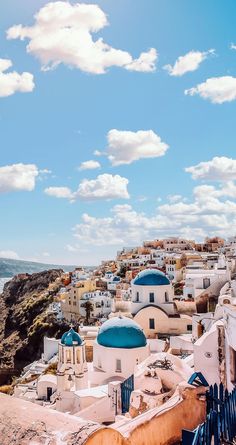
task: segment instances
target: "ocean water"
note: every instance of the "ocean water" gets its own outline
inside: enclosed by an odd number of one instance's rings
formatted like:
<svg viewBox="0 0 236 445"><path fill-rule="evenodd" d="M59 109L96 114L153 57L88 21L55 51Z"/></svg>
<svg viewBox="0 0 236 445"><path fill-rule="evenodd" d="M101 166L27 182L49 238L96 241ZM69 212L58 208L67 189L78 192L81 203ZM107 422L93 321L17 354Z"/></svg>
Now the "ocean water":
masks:
<svg viewBox="0 0 236 445"><path fill-rule="evenodd" d="M8 280L9 282L11 278L0 278L0 294L3 290L4 285Z"/></svg>

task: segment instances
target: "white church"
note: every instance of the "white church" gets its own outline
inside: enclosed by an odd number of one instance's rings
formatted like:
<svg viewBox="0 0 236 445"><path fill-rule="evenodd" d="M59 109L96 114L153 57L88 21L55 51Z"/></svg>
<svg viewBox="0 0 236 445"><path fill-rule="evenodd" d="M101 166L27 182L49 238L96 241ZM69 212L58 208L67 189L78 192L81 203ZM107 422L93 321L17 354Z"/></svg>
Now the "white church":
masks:
<svg viewBox="0 0 236 445"><path fill-rule="evenodd" d="M140 272L131 283L132 294L131 311L135 321L141 326L144 331L147 338L156 338L161 335L163 336L178 335L191 332L192 326L191 316L179 313L174 298L174 292L172 284L166 275L158 269L147 269ZM183 302L184 307L185 302Z"/></svg>
<svg viewBox="0 0 236 445"><path fill-rule="evenodd" d="M110 401L108 394L117 383L122 382L133 374L137 366L150 356L150 349L143 331L139 325L130 318L119 316L108 320L100 327L97 338L94 342L93 351L93 363L86 363L85 342L79 334L72 328L63 335L58 345L58 363L56 376L48 375L44 375L38 380L37 389L38 394L40 393L42 399L47 400L53 403L56 410L79 415L85 408L89 412L89 407L100 400L100 410L102 405L103 413L111 411ZM115 414L111 412L112 419Z"/></svg>

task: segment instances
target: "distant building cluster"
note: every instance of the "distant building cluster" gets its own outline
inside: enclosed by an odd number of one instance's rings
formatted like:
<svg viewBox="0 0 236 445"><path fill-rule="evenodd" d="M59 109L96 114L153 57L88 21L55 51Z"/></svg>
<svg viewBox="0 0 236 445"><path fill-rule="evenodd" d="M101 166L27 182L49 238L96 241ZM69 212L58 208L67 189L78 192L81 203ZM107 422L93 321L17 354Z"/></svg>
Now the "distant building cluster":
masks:
<svg viewBox="0 0 236 445"><path fill-rule="evenodd" d="M208 385L223 385L230 393L236 384L236 236L226 241L216 237L207 239L202 243L175 237L161 240L145 241L142 246L123 248L114 260L104 261L95 271L79 267L70 273L64 273L60 290L47 311L55 314L59 322L66 322L71 326L60 339L44 338L44 352L41 359L27 366L18 380L14 390L14 397L33 402L43 407L78 416L78 422L91 422L108 425L117 433L124 434L124 430L129 434L149 422L149 434L154 434L160 416L159 432L173 414L177 422L165 430L166 443L171 443L173 434L180 439L180 426L192 430L205 420L206 404L204 382ZM194 376L200 376L200 385L193 385ZM137 434L136 445L143 444L142 440ZM189 416L190 399L192 410Z"/></svg>

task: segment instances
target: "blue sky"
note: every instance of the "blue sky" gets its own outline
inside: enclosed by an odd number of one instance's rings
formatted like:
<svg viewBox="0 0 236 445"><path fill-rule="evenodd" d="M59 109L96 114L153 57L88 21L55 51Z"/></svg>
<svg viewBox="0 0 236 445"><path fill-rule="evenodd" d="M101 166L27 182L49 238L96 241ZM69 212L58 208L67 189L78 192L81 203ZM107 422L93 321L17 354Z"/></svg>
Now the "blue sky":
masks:
<svg viewBox="0 0 236 445"><path fill-rule="evenodd" d="M144 239L175 235L199 239L209 235L230 236L236 221L236 167L235 144L236 81L236 51L231 45L236 43L236 5L234 0L221 1L217 0L113 0L83 1L85 5L93 5L92 16L83 20L76 14L80 5L76 2L53 2L53 9L46 0L9 0L1 7L0 22L0 123L1 145L0 180L1 220L0 255L67 264L98 264L101 259L112 258L123 245L137 245ZM95 42L100 38L111 47L123 52L114 54L106 47L89 47L86 42L89 35ZM36 28L34 15L41 10L47 15L47 27L43 29L41 21ZM93 160L100 164L99 168L88 169L88 163L81 168L81 163ZM90 32L91 20L99 20L98 32ZM65 5L71 8L67 24L63 22L66 12ZM18 78L2 77L14 71ZM58 20L59 8L63 19ZM94 154L95 150L101 152L100 157ZM145 64L140 53L145 53ZM63 29L63 38L57 39ZM109 25L104 23L106 14ZM4 64L10 60L13 66Z"/></svg>

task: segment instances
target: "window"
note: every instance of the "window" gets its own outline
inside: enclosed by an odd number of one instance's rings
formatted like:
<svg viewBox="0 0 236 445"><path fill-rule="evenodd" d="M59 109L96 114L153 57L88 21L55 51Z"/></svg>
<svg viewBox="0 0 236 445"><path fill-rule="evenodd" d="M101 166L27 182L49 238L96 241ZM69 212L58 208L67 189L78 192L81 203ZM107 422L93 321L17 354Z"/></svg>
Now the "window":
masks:
<svg viewBox="0 0 236 445"><path fill-rule="evenodd" d="M139 299L139 292L137 292L136 295L136 302L137 302L141 301Z"/></svg>
<svg viewBox="0 0 236 445"><path fill-rule="evenodd" d="M214 297L209 297L208 304L208 312L214 312L216 308L216 302Z"/></svg>
<svg viewBox="0 0 236 445"><path fill-rule="evenodd" d="M149 296L149 301L150 303L154 303L154 293L150 293Z"/></svg>
<svg viewBox="0 0 236 445"><path fill-rule="evenodd" d="M203 288L205 289L209 287L210 285L210 279L208 278L204 278L203 281Z"/></svg>
<svg viewBox="0 0 236 445"><path fill-rule="evenodd" d="M121 372L122 371L121 366L121 360L120 359L116 359L116 372Z"/></svg>
<svg viewBox="0 0 236 445"><path fill-rule="evenodd" d="M149 319L149 329L155 329L155 321L152 317L152 319Z"/></svg>
<svg viewBox="0 0 236 445"><path fill-rule="evenodd" d="M192 325L190 324L191 325L187 325L187 331L192 331Z"/></svg>
<svg viewBox="0 0 236 445"><path fill-rule="evenodd" d="M165 292L165 302L169 302L169 297L168 292Z"/></svg>
<svg viewBox="0 0 236 445"><path fill-rule="evenodd" d="M52 387L47 387L47 401L50 401L50 399L52 395Z"/></svg>

